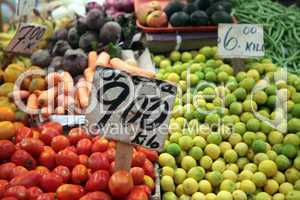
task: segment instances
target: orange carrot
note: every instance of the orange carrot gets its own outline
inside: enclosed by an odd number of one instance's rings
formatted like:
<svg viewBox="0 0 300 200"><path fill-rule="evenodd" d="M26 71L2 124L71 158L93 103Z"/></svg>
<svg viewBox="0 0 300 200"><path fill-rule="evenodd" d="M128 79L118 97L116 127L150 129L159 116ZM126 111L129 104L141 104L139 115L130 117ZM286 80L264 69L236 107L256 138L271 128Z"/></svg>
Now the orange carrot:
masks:
<svg viewBox="0 0 300 200"><path fill-rule="evenodd" d="M98 56L96 51L92 51L88 53L88 68L96 69L94 68L96 68L96 64L97 58Z"/></svg>
<svg viewBox="0 0 300 200"><path fill-rule="evenodd" d="M48 85L48 87L52 87L57 85L58 83L63 81L63 79L61 75L57 72L51 72L53 73L49 73L46 77L45 80L47 81Z"/></svg>
<svg viewBox="0 0 300 200"><path fill-rule="evenodd" d="M39 105L44 106L50 103L53 103L56 96L57 96L57 92L58 92L56 87L53 87L49 89L44 91L39 95L38 100Z"/></svg>
<svg viewBox="0 0 300 200"><path fill-rule="evenodd" d="M132 66L128 64L124 61L118 58L114 58L110 60L110 63L112 68L127 72L128 73L133 75L137 75L145 77L152 79L155 78L155 73L150 71L144 70L138 67L134 66Z"/></svg>
<svg viewBox="0 0 300 200"><path fill-rule="evenodd" d="M98 57L96 62L96 66L100 65L101 66L108 66L110 62L110 55L106 52L104 51L100 53Z"/></svg>
<svg viewBox="0 0 300 200"><path fill-rule="evenodd" d="M79 100L80 105L82 108L86 108L88 106L89 102L89 97L88 86L86 80L84 78L80 78L77 84L77 90L76 94Z"/></svg>
<svg viewBox="0 0 300 200"><path fill-rule="evenodd" d="M65 114L65 110L64 107L60 106L58 106L57 108L56 106L55 112L54 110L55 114L60 115L64 115Z"/></svg>
<svg viewBox="0 0 300 200"><path fill-rule="evenodd" d="M65 94L72 94L74 89L74 81L72 77L69 72L64 71L61 75L63 78L63 90Z"/></svg>
<svg viewBox="0 0 300 200"><path fill-rule="evenodd" d="M26 90L15 90L17 91L10 92L8 95L9 98L14 99L24 99L30 96L30 92Z"/></svg>
<svg viewBox="0 0 300 200"><path fill-rule="evenodd" d="M36 94L32 93L32 95L31 93L27 100L27 109L31 110L31 109L33 110L38 109L38 98Z"/></svg>
<svg viewBox="0 0 300 200"><path fill-rule="evenodd" d="M95 73L96 72L92 69L90 68L86 68L88 69L85 69L84 74L85 80L89 82L92 82L93 81L93 77Z"/></svg>
<svg viewBox="0 0 300 200"><path fill-rule="evenodd" d="M68 108L70 106L74 105L75 103L75 101L73 97L71 96L65 96L64 94L60 94L57 98L57 105L61 107Z"/></svg>

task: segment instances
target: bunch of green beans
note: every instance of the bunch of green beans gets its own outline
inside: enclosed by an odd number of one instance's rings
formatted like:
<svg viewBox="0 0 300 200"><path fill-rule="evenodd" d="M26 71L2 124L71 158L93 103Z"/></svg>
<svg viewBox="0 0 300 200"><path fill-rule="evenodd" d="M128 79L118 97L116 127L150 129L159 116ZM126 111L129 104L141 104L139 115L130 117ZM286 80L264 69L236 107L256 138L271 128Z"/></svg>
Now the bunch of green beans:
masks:
<svg viewBox="0 0 300 200"><path fill-rule="evenodd" d="M276 2L269 0L236 0L235 3L236 5L233 13L237 18L239 23L263 24L264 28L265 53L267 57L271 58L275 63L284 68L286 68L290 71L294 73L300 74L300 9L294 6L286 7Z"/></svg>

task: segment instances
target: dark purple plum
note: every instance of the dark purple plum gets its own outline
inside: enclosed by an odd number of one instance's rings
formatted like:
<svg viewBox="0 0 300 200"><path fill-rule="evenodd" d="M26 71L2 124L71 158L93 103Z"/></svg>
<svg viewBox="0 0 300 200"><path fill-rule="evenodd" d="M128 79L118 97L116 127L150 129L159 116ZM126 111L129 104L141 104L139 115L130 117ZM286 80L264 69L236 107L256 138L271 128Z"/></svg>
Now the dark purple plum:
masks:
<svg viewBox="0 0 300 200"><path fill-rule="evenodd" d="M63 40L60 40L56 42L52 50L52 56L63 56L68 49L71 49L71 47L69 43L67 41Z"/></svg>
<svg viewBox="0 0 300 200"><path fill-rule="evenodd" d="M122 30L121 26L116 22L115 22L112 21L105 23L100 32L100 42L104 45L111 43L115 44L119 42L121 38Z"/></svg>
<svg viewBox="0 0 300 200"><path fill-rule="evenodd" d="M79 47L85 51L86 52L93 50L96 48L98 42L98 38L96 33L92 32L89 31L87 32L82 35L81 36L79 40Z"/></svg>
<svg viewBox="0 0 300 200"><path fill-rule="evenodd" d="M103 25L105 23L105 19L104 12L97 9L93 9L88 12L86 20L87 26L90 30L94 30L96 31L100 30L100 29Z"/></svg>
<svg viewBox="0 0 300 200"><path fill-rule="evenodd" d="M59 56L57 56L53 58L51 63L50 64L48 68L50 68L54 70L55 71L56 71L62 68L62 65L63 57Z"/></svg>
<svg viewBox="0 0 300 200"><path fill-rule="evenodd" d="M87 67L88 62L87 59L87 55L81 50L83 49L78 49L72 50L74 49L68 49L63 58L62 67L63 70L67 71L74 77L77 75L82 74Z"/></svg>
<svg viewBox="0 0 300 200"><path fill-rule="evenodd" d="M80 37L78 33L76 28L74 27L73 27L69 29L68 36L68 41L70 45L74 48L77 48L78 46L79 41Z"/></svg>
<svg viewBox="0 0 300 200"><path fill-rule="evenodd" d="M36 51L31 55L31 59L32 65L35 65L43 68L48 67L48 66L51 62L52 59L48 50L45 50L41 49Z"/></svg>
<svg viewBox="0 0 300 200"><path fill-rule="evenodd" d="M86 17L78 17L75 24L76 24L76 28L79 35L80 33L80 35L86 32L88 28L87 25L86 21Z"/></svg>

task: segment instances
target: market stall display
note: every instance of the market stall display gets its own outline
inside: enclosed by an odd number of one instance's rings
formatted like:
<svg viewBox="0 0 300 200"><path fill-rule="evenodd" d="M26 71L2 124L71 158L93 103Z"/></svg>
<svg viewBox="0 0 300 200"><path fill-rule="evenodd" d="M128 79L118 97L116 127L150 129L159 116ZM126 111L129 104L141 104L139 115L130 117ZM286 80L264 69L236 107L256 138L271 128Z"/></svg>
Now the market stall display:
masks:
<svg viewBox="0 0 300 200"><path fill-rule="evenodd" d="M10 25L5 21L0 37L0 199L7 200L246 200L300 200L300 120L299 33L300 9L295 5L286 6L271 0L173 0L149 1L141 0L59 1L53 2L26 0L16 2L16 19L12 19ZM97 99L94 110L88 109ZM125 128L115 131L116 125Z"/></svg>

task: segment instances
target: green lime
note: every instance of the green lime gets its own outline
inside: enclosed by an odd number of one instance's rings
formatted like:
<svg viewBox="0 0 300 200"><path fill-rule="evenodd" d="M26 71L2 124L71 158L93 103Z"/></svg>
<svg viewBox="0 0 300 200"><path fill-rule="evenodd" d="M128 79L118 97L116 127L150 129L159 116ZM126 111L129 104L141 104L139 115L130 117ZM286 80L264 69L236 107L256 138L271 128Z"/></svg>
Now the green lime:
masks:
<svg viewBox="0 0 300 200"><path fill-rule="evenodd" d="M202 48L199 50L199 53L203 54L206 58L212 58L214 56L214 52L213 48L207 46Z"/></svg>
<svg viewBox="0 0 300 200"><path fill-rule="evenodd" d="M277 166L274 161L269 160L265 160L261 162L258 167L259 171L263 172L267 177L272 177L276 175L277 171Z"/></svg>
<svg viewBox="0 0 300 200"><path fill-rule="evenodd" d="M259 192L259 193L255 195L254 199L257 200L272 200L272 198L268 193L264 192Z"/></svg>
<svg viewBox="0 0 300 200"><path fill-rule="evenodd" d="M171 154L171 155L176 157L177 156L180 154L181 150L180 146L178 144L172 143L168 145L167 148L167 153Z"/></svg>
<svg viewBox="0 0 300 200"><path fill-rule="evenodd" d="M219 145L218 147L216 144L208 144L205 148L205 154L207 155L214 160L218 158L221 152L220 151Z"/></svg>
<svg viewBox="0 0 300 200"><path fill-rule="evenodd" d="M189 155L191 156L196 160L200 160L203 155L203 152L201 148L197 146L192 147L189 151Z"/></svg>
<svg viewBox="0 0 300 200"><path fill-rule="evenodd" d="M247 130L250 131L256 132L260 130L260 121L254 118L250 119L247 121L246 127L247 125Z"/></svg>
<svg viewBox="0 0 300 200"><path fill-rule="evenodd" d="M163 200L177 200L177 196L172 192L165 192L163 195Z"/></svg>
<svg viewBox="0 0 300 200"><path fill-rule="evenodd" d="M159 64L160 68L164 68L171 67L171 61L168 59L164 59L160 62L160 66Z"/></svg>
<svg viewBox="0 0 300 200"><path fill-rule="evenodd" d="M198 166L197 167L193 167L188 171L187 176L187 177L192 178L198 182L203 179L205 175L205 171L202 167Z"/></svg>
<svg viewBox="0 0 300 200"><path fill-rule="evenodd" d="M239 156L245 156L247 154L248 150L248 145L245 143L239 142L241 143L236 144L234 148L234 149L237 153Z"/></svg>
<svg viewBox="0 0 300 200"><path fill-rule="evenodd" d="M243 107L241 103L239 102L233 102L230 106L229 110L231 114L240 115L243 111Z"/></svg>
<svg viewBox="0 0 300 200"><path fill-rule="evenodd" d="M265 90L266 94L269 95L276 95L276 91L277 89L276 85L272 84L271 84L267 86Z"/></svg>
<svg viewBox="0 0 300 200"><path fill-rule="evenodd" d="M211 125L214 124L219 124L220 118L220 116L218 114L214 113L210 114L208 114L205 119L205 122Z"/></svg>
<svg viewBox="0 0 300 200"><path fill-rule="evenodd" d="M235 89L233 93L236 97L237 99L241 101L245 99L247 94L246 90L243 88L239 88Z"/></svg>
<svg viewBox="0 0 300 200"><path fill-rule="evenodd" d="M234 94L227 94L225 97L225 98L224 102L226 107L230 106L232 103L237 101L237 100Z"/></svg>
<svg viewBox="0 0 300 200"><path fill-rule="evenodd" d="M265 185L267 181L267 178L265 174L261 172L255 172L252 177L251 179L253 182L257 187L261 187Z"/></svg>
<svg viewBox="0 0 300 200"><path fill-rule="evenodd" d="M180 78L178 74L174 73L170 73L167 78L168 81L176 83L179 82Z"/></svg>
<svg viewBox="0 0 300 200"><path fill-rule="evenodd" d="M207 60L206 59L205 55L201 54L199 54L195 56L194 61L198 63L203 63Z"/></svg>
<svg viewBox="0 0 300 200"><path fill-rule="evenodd" d="M196 161L193 157L189 156L185 156L185 158L184 156L181 162L181 165L184 170L189 171L192 167L196 167L197 166L197 162Z"/></svg>
<svg viewBox="0 0 300 200"><path fill-rule="evenodd" d="M292 120L291 118L288 122L288 131L291 133L295 133L300 131L300 119L294 118Z"/></svg>
<svg viewBox="0 0 300 200"><path fill-rule="evenodd" d="M276 107L276 103L278 99L277 96L273 95L272 95L268 97L267 104L269 108L275 108Z"/></svg>
<svg viewBox="0 0 300 200"><path fill-rule="evenodd" d="M220 185L223 180L223 175L218 171L214 171L207 173L206 178L211 184L211 185L215 187Z"/></svg>
<svg viewBox="0 0 300 200"><path fill-rule="evenodd" d="M293 107L292 111L292 115L295 117L300 118L300 104L295 104Z"/></svg>
<svg viewBox="0 0 300 200"><path fill-rule="evenodd" d="M283 143L286 144L291 144L295 146L299 146L300 144L300 139L298 135L294 134L287 134L284 138Z"/></svg>
<svg viewBox="0 0 300 200"><path fill-rule="evenodd" d="M222 71L218 73L217 78L218 82L222 83L227 82L228 78L228 74L226 72Z"/></svg>
<svg viewBox="0 0 300 200"><path fill-rule="evenodd" d="M266 103L268 97L266 93L263 91L258 91L254 93L254 97L253 97L255 102L259 105L262 105Z"/></svg>
<svg viewBox="0 0 300 200"><path fill-rule="evenodd" d="M246 125L242 122L239 122L235 123L235 124L233 128L234 131L239 134L243 135L246 131Z"/></svg>
<svg viewBox="0 0 300 200"><path fill-rule="evenodd" d="M238 74L237 72L236 78L238 82L240 82L246 78L247 76L248 75L244 72L239 72Z"/></svg>
<svg viewBox="0 0 300 200"><path fill-rule="evenodd" d="M224 158L227 163L235 163L237 161L238 157L237 153L233 150L231 149L232 150L227 150L224 155Z"/></svg>
<svg viewBox="0 0 300 200"><path fill-rule="evenodd" d="M275 162L276 163L279 170L285 170L290 167L291 164L288 158L284 155L280 155L276 157Z"/></svg>
<svg viewBox="0 0 300 200"><path fill-rule="evenodd" d="M257 111L257 107L258 109L256 102L249 99L248 99L244 101L243 104L243 110L247 112L253 112Z"/></svg>
<svg viewBox="0 0 300 200"><path fill-rule="evenodd" d="M258 139L259 140L254 140L251 146L251 147L254 151L254 152L258 153L262 152L265 153L267 149L266 143L262 140Z"/></svg>
<svg viewBox="0 0 300 200"><path fill-rule="evenodd" d="M251 78L257 81L260 79L260 75L258 71L254 69L252 69L247 72L247 77Z"/></svg>
<svg viewBox="0 0 300 200"><path fill-rule="evenodd" d="M297 149L294 145L290 144L284 144L281 150L281 153L287 157L291 159L295 158L297 155Z"/></svg>
<svg viewBox="0 0 300 200"><path fill-rule="evenodd" d="M194 86L198 84L199 80L198 76L195 74L190 74L190 82L191 86Z"/></svg>
<svg viewBox="0 0 300 200"><path fill-rule="evenodd" d="M170 54L169 58L170 56L170 58L173 62L180 61L181 55L179 51L172 51Z"/></svg>
<svg viewBox="0 0 300 200"><path fill-rule="evenodd" d="M199 80L203 80L205 76L203 72L199 71L195 73L197 74L195 75L197 75Z"/></svg>
<svg viewBox="0 0 300 200"><path fill-rule="evenodd" d="M181 149L185 150L186 151L190 149L193 145L193 141L192 137L188 136L189 135L185 135L180 138L179 139L178 143Z"/></svg>
<svg viewBox="0 0 300 200"><path fill-rule="evenodd" d="M167 153L162 153L161 155L160 153L159 160L159 164L164 167L164 166L175 167L176 165L175 160L173 156Z"/></svg>
<svg viewBox="0 0 300 200"><path fill-rule="evenodd" d="M222 142L222 138L221 134L217 133L218 132L214 132L210 134L209 134L207 138L207 141L208 143L219 144Z"/></svg>
<svg viewBox="0 0 300 200"><path fill-rule="evenodd" d="M214 71L210 71L206 73L205 76L205 80L208 81L215 82L217 80L217 76L215 72Z"/></svg>
<svg viewBox="0 0 300 200"><path fill-rule="evenodd" d="M255 80L252 78L246 78L244 79L239 83L240 87L241 87L247 90L248 92L251 91L255 84Z"/></svg>
<svg viewBox="0 0 300 200"><path fill-rule="evenodd" d="M181 55L181 61L183 62L187 62L191 61L193 57L191 53L189 52L183 52Z"/></svg>
<svg viewBox="0 0 300 200"><path fill-rule="evenodd" d="M251 145L256 138L256 134L254 132L246 131L248 132L244 133L243 138L244 142L248 145Z"/></svg>

